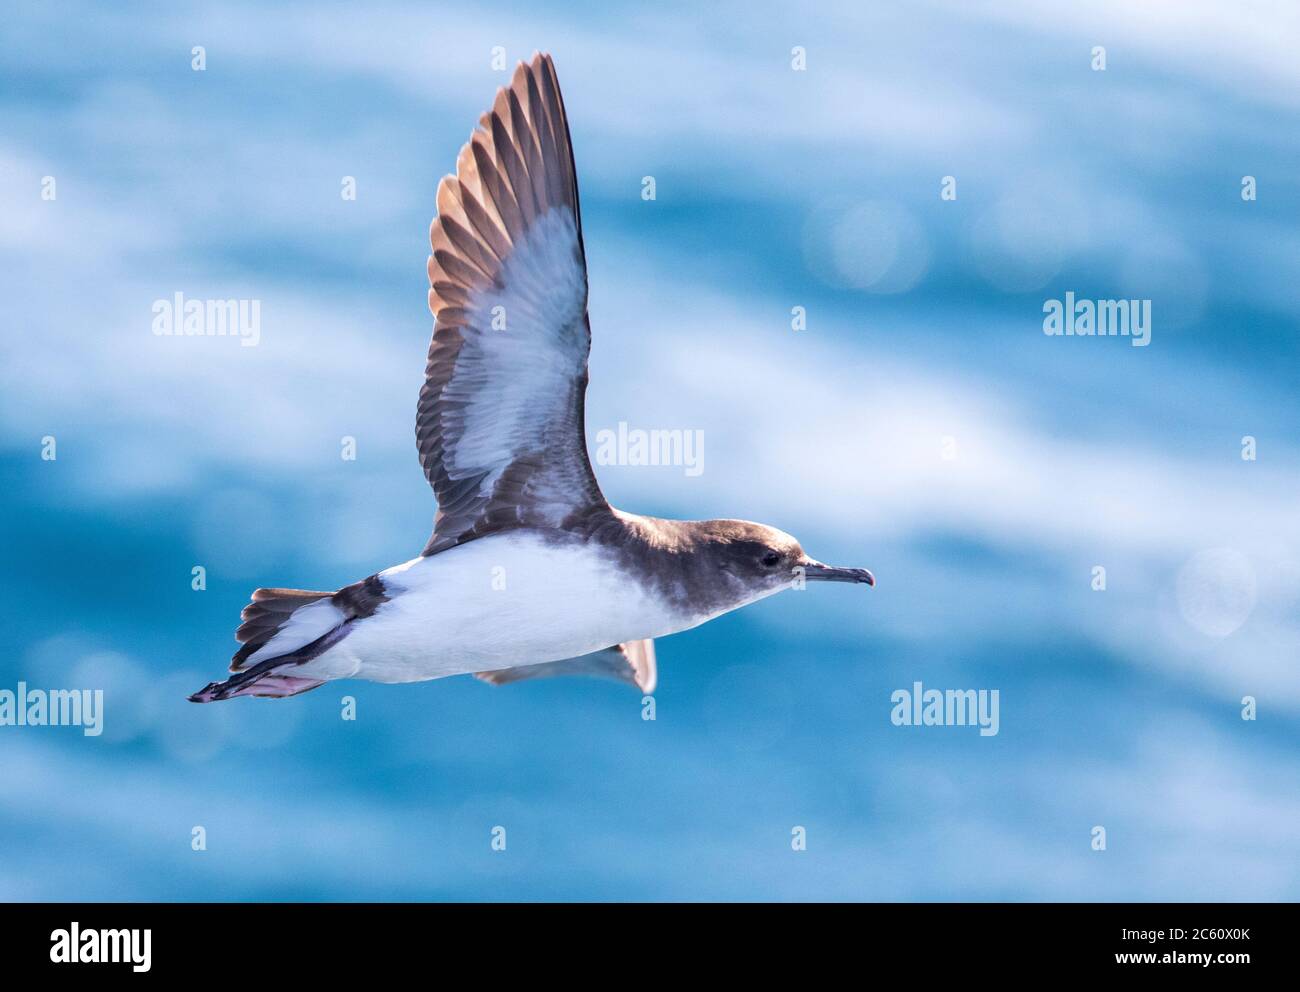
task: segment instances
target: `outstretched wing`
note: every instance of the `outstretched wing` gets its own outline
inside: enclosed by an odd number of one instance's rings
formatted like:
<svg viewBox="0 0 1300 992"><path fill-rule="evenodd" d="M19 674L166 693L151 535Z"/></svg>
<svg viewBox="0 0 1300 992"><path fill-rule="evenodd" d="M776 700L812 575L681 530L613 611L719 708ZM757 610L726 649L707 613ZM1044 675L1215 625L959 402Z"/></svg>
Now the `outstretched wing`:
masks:
<svg viewBox="0 0 1300 992"><path fill-rule="evenodd" d="M537 53L528 64L519 63L509 87L501 90L458 157L457 172L442 179L437 194L438 217L432 223L429 303L436 320L415 428L421 462L440 505L425 556L489 533L518 526L557 526L573 513L605 504L585 452L584 409L590 334L586 310L587 280L576 177L564 108L551 57Z"/></svg>
<svg viewBox="0 0 1300 992"><path fill-rule="evenodd" d="M528 679L562 676L589 676L610 678L634 685L647 694L653 693L657 682L657 669L653 639L644 639L613 646L584 656L512 668L476 673L476 678L494 685L502 685Z"/></svg>

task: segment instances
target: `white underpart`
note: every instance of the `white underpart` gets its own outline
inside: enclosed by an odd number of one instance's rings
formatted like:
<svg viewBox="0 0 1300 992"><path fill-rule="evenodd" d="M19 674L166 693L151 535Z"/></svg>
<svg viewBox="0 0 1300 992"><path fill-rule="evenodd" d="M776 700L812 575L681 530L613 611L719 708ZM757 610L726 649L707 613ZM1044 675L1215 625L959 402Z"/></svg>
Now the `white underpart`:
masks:
<svg viewBox="0 0 1300 992"><path fill-rule="evenodd" d="M617 568L609 553L592 544L552 544L533 534L514 532L479 539L440 554L414 560L379 573L390 598L371 617L356 621L347 635L319 657L293 670L295 675L328 679L353 677L382 682L409 682L571 658L630 640L663 635L693 626L703 618L684 617Z"/></svg>
<svg viewBox="0 0 1300 992"><path fill-rule="evenodd" d="M345 618L343 612L333 605L329 599L323 599L299 608L293 612L271 639L248 658L244 668L266 659L289 654L309 644L338 626Z"/></svg>

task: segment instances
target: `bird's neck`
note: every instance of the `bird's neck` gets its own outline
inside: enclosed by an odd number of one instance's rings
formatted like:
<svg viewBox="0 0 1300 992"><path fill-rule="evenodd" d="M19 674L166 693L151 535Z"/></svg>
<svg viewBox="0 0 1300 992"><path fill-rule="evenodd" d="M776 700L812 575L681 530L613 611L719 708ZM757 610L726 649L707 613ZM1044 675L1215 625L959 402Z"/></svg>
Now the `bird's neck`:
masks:
<svg viewBox="0 0 1300 992"><path fill-rule="evenodd" d="M637 577L646 590L683 618L685 626L691 626L752 601L755 596L728 573L719 569L708 551L710 521L684 521L645 516L607 508L603 516L591 518L584 529L587 539L609 549L628 573Z"/></svg>

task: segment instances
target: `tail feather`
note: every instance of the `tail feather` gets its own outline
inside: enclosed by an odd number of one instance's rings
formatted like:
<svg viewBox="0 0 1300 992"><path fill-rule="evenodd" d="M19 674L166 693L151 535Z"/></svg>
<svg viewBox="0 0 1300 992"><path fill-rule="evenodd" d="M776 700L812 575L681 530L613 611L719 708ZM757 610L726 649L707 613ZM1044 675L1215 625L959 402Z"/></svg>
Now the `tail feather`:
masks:
<svg viewBox="0 0 1300 992"><path fill-rule="evenodd" d="M235 635L242 646L234 655L230 667L230 671L241 671L251 656L267 644L281 629L287 620L301 607L335 596L335 593L288 589L272 589L260 588L253 592L250 603L240 612L242 622Z"/></svg>
<svg viewBox="0 0 1300 992"><path fill-rule="evenodd" d="M194 702L209 702L244 696L280 698L296 695L323 684L323 680L286 673L324 653L350 632L352 622L371 616L389 598L381 577L374 575L334 592L273 588L256 589L241 613L242 622L235 634L241 645L229 666L234 675L222 682L214 682L188 698Z"/></svg>
<svg viewBox="0 0 1300 992"><path fill-rule="evenodd" d="M261 673L250 678L246 677L249 673L240 673L220 683L212 683L188 698L191 702L203 703L247 696L266 698L286 698L300 694L323 685L325 680L321 680L271 673Z"/></svg>

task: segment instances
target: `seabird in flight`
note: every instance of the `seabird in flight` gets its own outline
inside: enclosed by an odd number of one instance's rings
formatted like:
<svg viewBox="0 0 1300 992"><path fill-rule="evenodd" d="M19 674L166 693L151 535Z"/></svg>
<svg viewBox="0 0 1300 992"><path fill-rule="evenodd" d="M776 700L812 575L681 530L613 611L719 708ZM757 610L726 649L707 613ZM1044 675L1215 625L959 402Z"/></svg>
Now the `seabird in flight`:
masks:
<svg viewBox="0 0 1300 992"><path fill-rule="evenodd" d="M806 580L875 584L867 569L830 567L809 557L791 535L764 525L738 520L677 521L636 515L610 507L598 487L585 447L584 406L590 338L585 257L577 182L565 110L551 57L538 54L517 69L458 156L456 174L441 179L431 237L429 306L436 320L415 424L419 458L439 504L433 533L422 555L334 592L258 588L242 613L230 678L194 693L192 702L209 702L243 696L288 697L345 677L397 684L471 673L494 685L552 675L603 675L652 693L657 678L653 639L690 628Z"/></svg>

